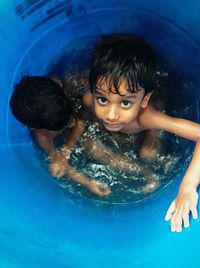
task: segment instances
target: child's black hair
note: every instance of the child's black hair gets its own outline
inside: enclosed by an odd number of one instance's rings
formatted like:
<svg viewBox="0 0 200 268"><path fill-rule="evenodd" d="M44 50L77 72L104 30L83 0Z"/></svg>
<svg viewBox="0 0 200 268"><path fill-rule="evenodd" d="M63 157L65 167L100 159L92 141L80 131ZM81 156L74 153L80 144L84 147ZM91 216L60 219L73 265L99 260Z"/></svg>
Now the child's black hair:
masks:
<svg viewBox="0 0 200 268"><path fill-rule="evenodd" d="M70 119L73 112L71 105L64 93L61 86L50 78L46 77L38 76L33 76L31 77L27 76L22 78L20 82L15 86L10 102L10 106L13 114L17 119L19 121L30 128L40 129L55 130L55 131L60 130L65 127L68 123Z"/></svg>
<svg viewBox="0 0 200 268"><path fill-rule="evenodd" d="M119 90L120 84L122 80L126 80L128 85L128 89L132 92L137 92L141 87L145 89L145 94L152 91L155 87L156 71L156 61L155 56L153 50L150 45L145 42L143 38L135 35L129 34L109 34L101 37L100 42L96 46L93 53L91 65L90 77L90 81L91 91L93 92L96 87L104 78L108 84L110 91L112 86L114 86L116 92L120 94Z"/></svg>

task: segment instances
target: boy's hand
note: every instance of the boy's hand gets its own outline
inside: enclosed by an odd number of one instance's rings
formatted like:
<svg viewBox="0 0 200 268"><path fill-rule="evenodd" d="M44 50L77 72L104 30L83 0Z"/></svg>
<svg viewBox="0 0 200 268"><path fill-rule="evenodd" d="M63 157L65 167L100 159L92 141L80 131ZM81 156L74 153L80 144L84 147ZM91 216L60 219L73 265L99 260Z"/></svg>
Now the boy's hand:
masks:
<svg viewBox="0 0 200 268"><path fill-rule="evenodd" d="M62 155L57 156L51 164L49 169L52 175L53 176L57 178L64 177L62 176L69 175L70 178L71 176L71 179L87 187L90 191L99 196L103 197L108 195L112 192L111 191L108 185L105 183L95 180L90 180L81 175L74 170L74 168L70 167L67 160L66 156Z"/></svg>
<svg viewBox="0 0 200 268"><path fill-rule="evenodd" d="M52 176L58 178L62 177L66 174L68 167L68 163L66 157L64 155L60 155L60 156L55 159L57 160L55 160L50 164L49 171L51 172Z"/></svg>
<svg viewBox="0 0 200 268"><path fill-rule="evenodd" d="M89 183L88 188L90 191L97 195L102 197L105 196L109 195L111 192L111 191L108 185L105 183L95 180L91 180Z"/></svg>
<svg viewBox="0 0 200 268"><path fill-rule="evenodd" d="M179 192L176 198L171 204L166 214L165 219L166 221L171 220L171 231L174 232L181 232L182 230L182 223L186 229L190 226L189 217L190 212L191 212L194 219L198 218L197 206L198 200L198 194L195 187L194 187L190 185L179 190Z"/></svg>

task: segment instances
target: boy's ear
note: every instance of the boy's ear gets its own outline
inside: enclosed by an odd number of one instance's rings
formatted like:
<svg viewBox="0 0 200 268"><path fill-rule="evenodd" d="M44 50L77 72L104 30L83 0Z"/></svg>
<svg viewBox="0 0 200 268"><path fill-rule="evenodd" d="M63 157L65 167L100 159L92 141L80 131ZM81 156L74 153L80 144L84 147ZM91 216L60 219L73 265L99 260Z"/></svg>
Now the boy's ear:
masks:
<svg viewBox="0 0 200 268"><path fill-rule="evenodd" d="M153 93L153 91L152 91L148 93L147 93L144 97L142 101L141 106L142 108L146 108L148 106L150 98Z"/></svg>

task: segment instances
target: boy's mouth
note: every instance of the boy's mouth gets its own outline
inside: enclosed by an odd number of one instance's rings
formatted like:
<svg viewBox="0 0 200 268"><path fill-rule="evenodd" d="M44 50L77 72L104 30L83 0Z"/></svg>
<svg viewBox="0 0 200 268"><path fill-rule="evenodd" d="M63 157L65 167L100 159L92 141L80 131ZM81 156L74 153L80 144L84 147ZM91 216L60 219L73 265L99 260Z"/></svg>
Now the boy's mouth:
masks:
<svg viewBox="0 0 200 268"><path fill-rule="evenodd" d="M106 129L111 130L116 130L121 128L121 124L118 124L114 123L116 124L110 123L108 123L104 122L104 125Z"/></svg>

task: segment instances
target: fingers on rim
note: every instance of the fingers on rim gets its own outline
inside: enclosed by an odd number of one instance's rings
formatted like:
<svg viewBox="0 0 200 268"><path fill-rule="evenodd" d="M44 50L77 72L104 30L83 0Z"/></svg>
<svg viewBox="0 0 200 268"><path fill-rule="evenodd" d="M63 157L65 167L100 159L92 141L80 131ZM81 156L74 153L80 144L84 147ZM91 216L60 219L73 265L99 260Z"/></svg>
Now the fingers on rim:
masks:
<svg viewBox="0 0 200 268"><path fill-rule="evenodd" d="M180 215L177 219L177 216L173 218L171 222L171 231L174 232L181 232L182 230L182 216L180 219Z"/></svg>
<svg viewBox="0 0 200 268"><path fill-rule="evenodd" d="M172 216L173 212L174 214L175 208L175 202L173 201L170 206L168 210L167 211L165 218L166 221L170 220Z"/></svg>
<svg viewBox="0 0 200 268"><path fill-rule="evenodd" d="M171 231L174 232L180 232L182 231L183 215L183 208L179 208L181 209L176 209L173 214L171 218Z"/></svg>
<svg viewBox="0 0 200 268"><path fill-rule="evenodd" d="M185 228L189 228L190 224L189 219L189 212L185 211L185 213L184 211L182 217L183 215L183 223Z"/></svg>
<svg viewBox="0 0 200 268"><path fill-rule="evenodd" d="M191 207L192 218L193 217L195 219L199 218L198 217L197 207L195 206Z"/></svg>

